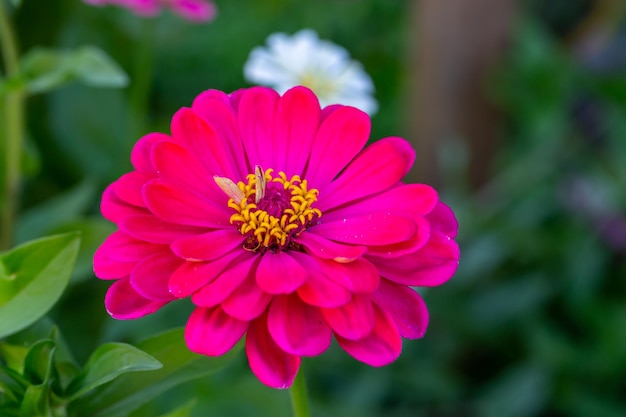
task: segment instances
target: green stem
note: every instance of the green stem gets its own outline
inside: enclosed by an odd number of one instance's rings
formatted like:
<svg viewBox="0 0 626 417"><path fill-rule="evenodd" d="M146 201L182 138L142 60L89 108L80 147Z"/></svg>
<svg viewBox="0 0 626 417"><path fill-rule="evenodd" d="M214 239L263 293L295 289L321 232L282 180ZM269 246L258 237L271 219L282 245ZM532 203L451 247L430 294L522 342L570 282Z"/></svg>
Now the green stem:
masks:
<svg viewBox="0 0 626 417"><path fill-rule="evenodd" d="M23 90L9 90L4 98L4 137L5 141L4 148L4 182L0 190L0 250L7 249L11 246L13 239L13 231L20 193L20 165L24 124L24 95ZM17 79L19 75L19 57L17 43L11 22L5 11L4 3L0 0L0 42L6 75L6 79Z"/></svg>
<svg viewBox="0 0 626 417"><path fill-rule="evenodd" d="M310 415L308 407L308 402L306 389L306 385L302 368L301 368L298 373L290 389L291 400L294 413L294 417L309 417Z"/></svg>

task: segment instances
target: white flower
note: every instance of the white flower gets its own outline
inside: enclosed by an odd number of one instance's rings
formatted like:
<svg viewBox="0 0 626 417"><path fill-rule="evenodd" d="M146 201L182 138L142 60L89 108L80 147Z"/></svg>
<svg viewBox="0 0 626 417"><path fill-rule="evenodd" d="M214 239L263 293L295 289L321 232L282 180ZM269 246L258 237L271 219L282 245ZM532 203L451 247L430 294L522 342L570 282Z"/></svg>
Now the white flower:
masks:
<svg viewBox="0 0 626 417"><path fill-rule="evenodd" d="M330 42L321 40L313 30L304 29L291 36L284 33L274 33L267 38L267 47L258 47L253 49L244 67L244 76L251 83L272 87L281 94L290 88L299 85L306 86L315 92L319 99L322 107L332 104L349 105L358 108L371 115L376 112L378 105L373 97L374 87L373 82L360 63L350 59L349 53L343 48Z"/></svg>

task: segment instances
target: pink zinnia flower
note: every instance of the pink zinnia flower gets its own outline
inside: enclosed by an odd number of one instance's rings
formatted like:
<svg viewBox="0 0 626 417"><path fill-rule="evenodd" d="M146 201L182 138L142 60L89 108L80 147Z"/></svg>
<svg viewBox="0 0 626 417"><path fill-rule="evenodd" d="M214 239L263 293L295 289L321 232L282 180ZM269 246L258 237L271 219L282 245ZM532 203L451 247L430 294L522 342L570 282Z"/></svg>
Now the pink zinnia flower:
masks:
<svg viewBox="0 0 626 417"><path fill-rule="evenodd" d="M415 158L410 144L398 137L387 137L363 149L370 134L370 117L353 107L336 105L321 109L313 92L297 86L281 96L269 88L256 87L229 94L213 90L198 95L191 108L183 108L172 117L171 134L151 133L139 140L130 156L135 170L122 176L105 190L101 206L103 215L119 227L95 253L94 268L98 278L115 280L105 298L106 309L116 319L135 319L154 312L172 300L189 296L196 307L186 325L186 342L192 351L211 356L224 355L244 336L249 364L255 375L269 387L290 387L303 357L319 355L330 346L332 336L353 358L375 367L389 364L401 354L402 338L421 338L427 329L428 315L424 302L412 286L436 286L448 281L458 266L459 251L454 239L458 226L452 211L438 199L437 193L427 185L402 183Z"/></svg>
<svg viewBox="0 0 626 417"><path fill-rule="evenodd" d="M128 8L137 15L144 17L152 17L158 15L161 11L161 7L169 7L173 12L190 21L199 22L204 22L212 20L215 17L217 10L213 2L206 0L82 0L92 5L103 6L109 4Z"/></svg>

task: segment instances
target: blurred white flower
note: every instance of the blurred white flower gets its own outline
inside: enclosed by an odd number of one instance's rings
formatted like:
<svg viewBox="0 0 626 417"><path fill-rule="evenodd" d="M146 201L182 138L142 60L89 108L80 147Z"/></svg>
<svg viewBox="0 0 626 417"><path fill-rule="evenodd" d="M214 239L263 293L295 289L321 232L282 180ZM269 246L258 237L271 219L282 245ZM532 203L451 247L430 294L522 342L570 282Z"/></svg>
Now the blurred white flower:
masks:
<svg viewBox="0 0 626 417"><path fill-rule="evenodd" d="M292 87L299 85L306 86L315 92L319 99L322 107L332 104L341 104L356 107L371 115L377 111L378 105L373 97L374 87L373 82L360 63L350 59L349 53L343 48L328 41L320 40L316 32L306 28L291 36L284 33L274 33L267 38L267 47L257 47L252 50L244 67L244 76L251 83L272 87L281 94Z"/></svg>

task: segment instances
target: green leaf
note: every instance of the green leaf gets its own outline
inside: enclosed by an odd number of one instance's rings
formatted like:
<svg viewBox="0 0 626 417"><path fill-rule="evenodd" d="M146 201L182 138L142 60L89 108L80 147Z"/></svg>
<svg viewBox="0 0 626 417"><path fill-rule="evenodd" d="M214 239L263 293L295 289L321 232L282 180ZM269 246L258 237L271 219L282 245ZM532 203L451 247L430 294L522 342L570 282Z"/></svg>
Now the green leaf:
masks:
<svg viewBox="0 0 626 417"><path fill-rule="evenodd" d="M0 386L5 393L13 393L12 398L20 398L24 396L25 391L29 384L27 380L14 370L6 367L0 364Z"/></svg>
<svg viewBox="0 0 626 417"><path fill-rule="evenodd" d="M23 0L9 0L13 6L17 8L18 7L21 5L21 1Z"/></svg>
<svg viewBox="0 0 626 417"><path fill-rule="evenodd" d="M24 360L28 351L29 350L27 346L20 345L4 342L0 342L0 356L6 364L10 368L20 373L23 373L23 368Z"/></svg>
<svg viewBox="0 0 626 417"><path fill-rule="evenodd" d="M180 328L161 333L138 344L139 348L153 356L163 364L163 368L148 375L138 374L128 374L122 376L109 385L95 390L86 396L71 404L69 408L71 415L88 415L92 417L126 417L132 411L171 388L189 380L206 376L226 366L238 353L241 348L241 343L226 354L219 357L209 357L195 354L188 349L184 341L184 329Z"/></svg>
<svg viewBox="0 0 626 417"><path fill-rule="evenodd" d="M28 52L23 58L21 63L22 71L26 86L26 90L31 93L40 93L50 91L75 81L89 86L115 88L125 87L128 83L128 76L104 51L92 46L86 46L73 51L61 51L52 49L36 48Z"/></svg>
<svg viewBox="0 0 626 417"><path fill-rule="evenodd" d="M34 385L47 384L50 378L52 367L52 363L56 346L53 340L42 340L31 346L25 358L23 376Z"/></svg>
<svg viewBox="0 0 626 417"><path fill-rule="evenodd" d="M20 414L21 417L52 417L49 400L50 394L49 387L45 384L40 385L33 385L29 386L26 392L21 405Z"/></svg>
<svg viewBox="0 0 626 417"><path fill-rule="evenodd" d="M52 233L59 233L72 231L80 231L81 235L81 247L79 251L75 267L71 279L71 283L75 283L87 279L93 279L93 254L106 238L111 234L117 230L115 225L101 217L90 217L65 223L53 229Z"/></svg>
<svg viewBox="0 0 626 417"><path fill-rule="evenodd" d="M73 75L72 71L68 64L67 53L41 48L35 48L27 53L22 59L21 65L26 84L26 89L31 93L38 93L50 91L66 84L72 81Z"/></svg>
<svg viewBox="0 0 626 417"><path fill-rule="evenodd" d="M50 338L55 342L57 348L55 352L54 363L54 368L55 376L52 387L53 392L58 393L64 392L64 387L67 387L72 380L78 375L79 369L67 344L61 334L59 329L54 325L50 334Z"/></svg>
<svg viewBox="0 0 626 417"><path fill-rule="evenodd" d="M87 46L76 51L71 58L71 63L77 79L86 85L97 87L119 88L128 85L128 77L124 71L103 51L97 47Z"/></svg>
<svg viewBox="0 0 626 417"><path fill-rule="evenodd" d="M51 336L54 326L54 322L48 317L44 317L26 328L7 337L6 341L15 345L21 345L28 349L28 347L43 339L53 339Z"/></svg>
<svg viewBox="0 0 626 417"><path fill-rule="evenodd" d="M0 343L0 353L8 366L21 374L24 372L24 364L26 356L32 346L38 343L43 339L48 339L53 341L56 348L54 354L54 367L52 370L52 391L56 393L64 392L64 387L68 386L71 380L75 378L79 371L78 366L69 348L60 331L48 317L45 317L25 329L8 337L5 342Z"/></svg>
<svg viewBox="0 0 626 417"><path fill-rule="evenodd" d="M67 390L68 401L71 401L81 396L87 392L114 379L123 374L129 372L145 371L158 369L162 367L161 363L148 354L130 345L122 343L107 343L97 348L95 352L91 355L85 367L70 384Z"/></svg>
<svg viewBox="0 0 626 417"><path fill-rule="evenodd" d="M43 238L32 241L19 246L8 252L0 254L0 338L16 332L26 327L44 315L56 302L66 287L74 265L79 248L80 238L77 232Z"/></svg>

